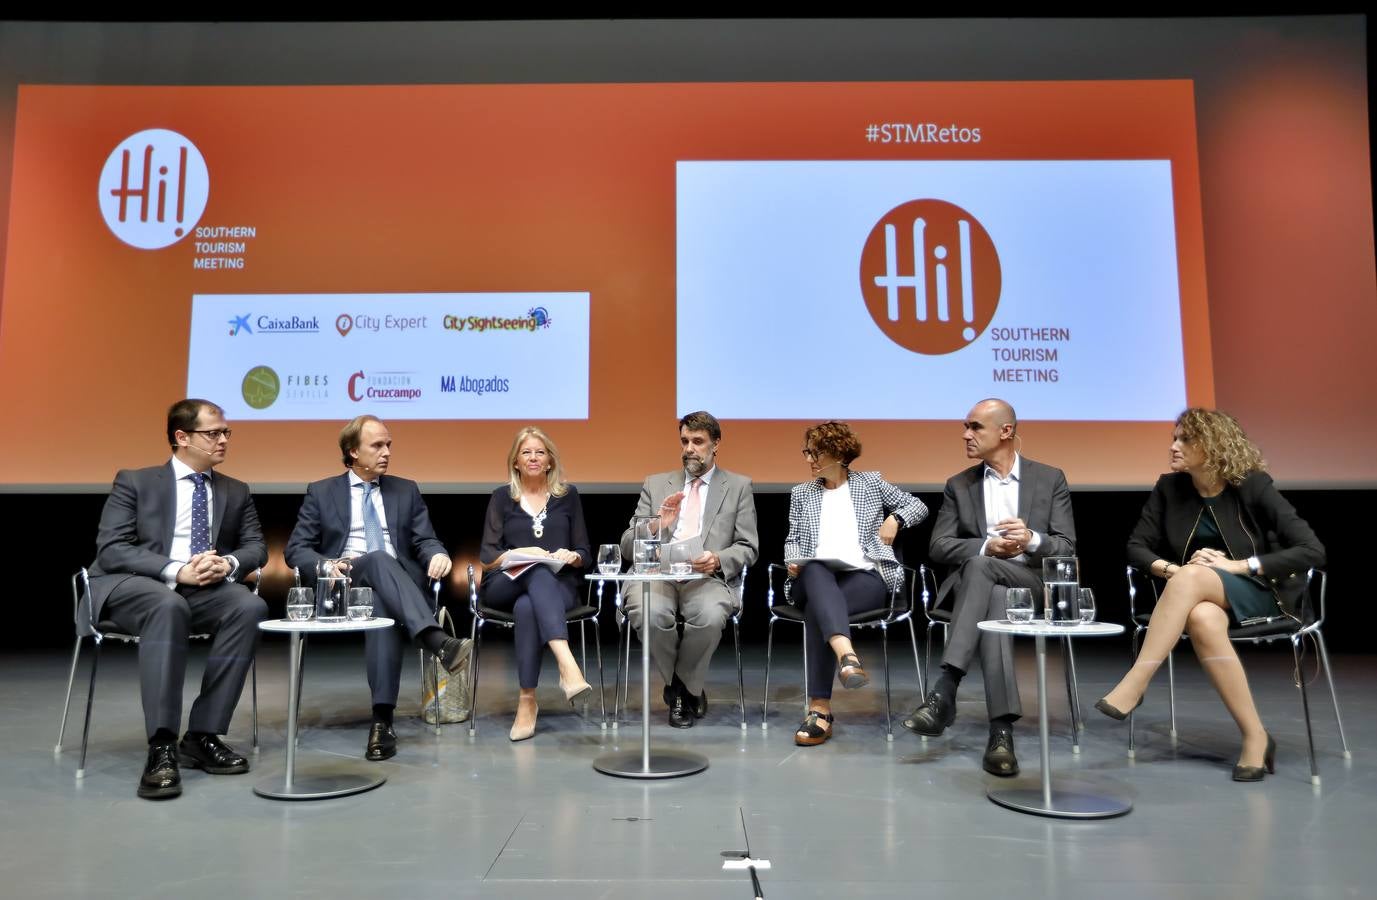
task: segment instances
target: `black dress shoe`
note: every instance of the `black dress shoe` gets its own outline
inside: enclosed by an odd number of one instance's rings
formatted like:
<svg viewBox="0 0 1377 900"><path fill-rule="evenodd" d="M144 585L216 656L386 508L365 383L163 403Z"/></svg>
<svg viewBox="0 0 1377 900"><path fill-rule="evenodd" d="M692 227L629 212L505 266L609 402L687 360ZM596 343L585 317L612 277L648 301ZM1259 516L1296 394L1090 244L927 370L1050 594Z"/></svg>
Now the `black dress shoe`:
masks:
<svg viewBox="0 0 1377 900"><path fill-rule="evenodd" d="M181 782L175 746L171 743L157 743L149 745L147 761L138 786L137 793L139 797L149 799L167 799L179 796L182 792Z"/></svg>
<svg viewBox="0 0 1377 900"><path fill-rule="evenodd" d="M1012 777L1019 774L1019 765L1014 751L1012 734L1010 730L998 729L991 732L982 762L984 770L991 774L1002 777Z"/></svg>
<svg viewBox="0 0 1377 900"><path fill-rule="evenodd" d="M696 718L701 718L705 717L708 707L708 703L705 690L698 697L694 698L693 713Z"/></svg>
<svg viewBox="0 0 1377 900"><path fill-rule="evenodd" d="M382 761L395 756L397 740L393 726L379 722L374 722L371 727L365 753L365 759L372 761Z"/></svg>
<svg viewBox="0 0 1377 900"><path fill-rule="evenodd" d="M217 735L203 733L195 734L188 732L177 747L181 765L202 769L210 774L241 774L249 771L249 764L247 760L221 741Z"/></svg>
<svg viewBox="0 0 1377 900"><path fill-rule="evenodd" d="M931 690L922 704L901 722L909 730L924 736L939 736L956 718L956 708L954 702L949 702L943 695Z"/></svg>
<svg viewBox="0 0 1377 900"><path fill-rule="evenodd" d="M449 673L453 674L468 666L472 648L472 640L467 638L462 639L451 637L445 639L438 655L440 662Z"/></svg>
<svg viewBox="0 0 1377 900"><path fill-rule="evenodd" d="M694 701L682 691L676 691L669 709L668 721L671 726L678 728L688 728L693 726L695 720L693 710Z"/></svg>

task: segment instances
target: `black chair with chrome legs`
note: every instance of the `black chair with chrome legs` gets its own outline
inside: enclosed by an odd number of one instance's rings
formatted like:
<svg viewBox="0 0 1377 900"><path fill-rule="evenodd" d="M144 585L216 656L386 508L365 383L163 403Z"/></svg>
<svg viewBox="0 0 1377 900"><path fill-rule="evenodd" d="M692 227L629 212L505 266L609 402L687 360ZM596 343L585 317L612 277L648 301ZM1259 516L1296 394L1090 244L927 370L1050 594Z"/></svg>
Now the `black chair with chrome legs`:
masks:
<svg viewBox="0 0 1377 900"><path fill-rule="evenodd" d="M617 673L614 682L614 700L613 723L618 727L629 702L629 690L631 633L620 587L614 591L615 619L618 629ZM747 726L741 646L739 630L744 610L744 593L749 567L743 565L736 591L736 605L729 619L733 632L741 716L740 728L746 730ZM601 601L604 582L597 581L598 596ZM676 626L683 628L683 617L676 613ZM623 668L624 652L626 664Z"/></svg>
<svg viewBox="0 0 1377 900"><path fill-rule="evenodd" d="M853 628L878 628L881 632L883 655L886 739L893 742L891 687L888 647L888 627L906 622L909 628L920 698L926 695L924 669L920 659L913 621L914 597L927 569L925 565L916 570L902 565L904 576L900 588L889 592L887 606L848 615L848 624ZM788 622L800 625L803 649L803 707L805 716L808 710L807 626L803 608L788 602L776 604L776 583L782 584L787 575L787 566L772 562L767 568L767 611L769 615L767 634L767 654L761 725L762 730L768 729L769 680L772 656L773 631L776 622Z"/></svg>
<svg viewBox="0 0 1377 900"><path fill-rule="evenodd" d="M107 639L138 646L141 637L120 631L114 623L97 621L93 616L88 570L83 567L71 579L76 636L58 739L54 749L55 755L62 751L74 682L84 640L91 638L94 651L91 664L87 703L84 718L80 758L75 777L83 779L97 674L103 644ZM251 666L252 748L256 754L259 748L256 673L256 657ZM255 595L259 593L261 570L256 570L250 577ZM188 636L192 640L209 640L213 635L209 633L194 633Z"/></svg>
<svg viewBox="0 0 1377 900"><path fill-rule="evenodd" d="M942 649L946 647L949 638L953 610L936 606L938 593L936 575L929 569L925 569L921 592L922 605L926 622L924 670L926 676L926 664L932 657L932 632L935 626L942 628ZM1076 736L1085 726L1080 703L1076 665L1073 643L1072 639L1062 639L1063 668L1068 699L1068 705L1073 733L1073 747L1079 753L1079 742ZM991 591L1007 592L1007 586L995 585Z"/></svg>
<svg viewBox="0 0 1377 900"><path fill-rule="evenodd" d="M479 656L483 626L489 622L510 630L516 628L513 612L481 605L479 597L479 581L473 565L469 564L467 568L469 607L472 614L471 634L472 648L469 665L470 701L469 736L476 735L477 707L477 689L479 673ZM599 672L599 694L602 727L606 727L605 691L598 622L601 599L600 590L595 599L593 583L589 582L585 604L569 609L566 614L566 624L579 626L584 671L587 671L585 625L591 623L595 641L596 656Z"/></svg>
<svg viewBox="0 0 1377 900"><path fill-rule="evenodd" d="M1307 590L1302 594L1295 615L1279 615L1258 623L1231 627L1228 632L1230 641L1237 644L1263 644L1285 639L1292 644L1295 681L1299 690L1305 722L1312 784L1320 784L1320 776L1315 749L1306 678L1302 669L1303 655L1302 646L1309 637L1313 642L1330 692L1344 760L1352 757L1347 745L1329 657L1321 628L1325 620L1327 585L1327 571L1311 568L1306 575ZM1132 643L1132 658L1136 660L1141 636L1150 620L1150 610L1139 612L1136 598L1140 591L1150 595L1154 605L1159 596L1159 580L1129 565L1126 570L1131 615L1135 627ZM1171 736L1174 740L1177 734L1175 708L1174 671L1171 652L1167 655ZM1129 757L1136 756L1135 731L1135 713L1129 713Z"/></svg>

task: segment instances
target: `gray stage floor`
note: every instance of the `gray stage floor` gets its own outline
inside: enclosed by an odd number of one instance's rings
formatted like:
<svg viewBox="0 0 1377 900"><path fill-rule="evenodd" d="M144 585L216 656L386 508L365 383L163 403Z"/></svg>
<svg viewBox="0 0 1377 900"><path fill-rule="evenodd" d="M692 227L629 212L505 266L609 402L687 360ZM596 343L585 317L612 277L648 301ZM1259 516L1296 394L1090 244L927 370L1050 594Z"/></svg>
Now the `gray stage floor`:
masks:
<svg viewBox="0 0 1377 900"><path fill-rule="evenodd" d="M745 872L722 870L722 852L746 847L772 865L760 875L766 898L979 897L1137 898L1372 897L1377 870L1372 809L1377 798L1377 659L1338 655L1335 663L1353 760L1343 760L1327 692L1314 683L1311 694L1323 782L1312 787L1289 652L1244 651L1260 707L1279 744L1277 773L1260 784L1235 784L1228 778L1237 749L1236 731L1188 651L1177 655L1179 740L1168 737L1165 672L1141 709L1138 758L1126 758L1126 729L1089 709L1126 662L1126 643L1084 648L1080 661L1082 702L1089 716L1079 757L1071 753L1059 664L1052 664L1053 771L1135 804L1123 818L1078 823L1034 817L995 806L984 794L997 780L978 768L986 734L978 675L963 685L959 717L947 735L924 743L897 725L894 743L885 741L878 646L863 639L859 647L876 682L859 692L836 692L837 735L821 748L797 748L791 734L800 716L797 645L777 652L769 731L758 724L764 649L747 649L748 730L740 730L729 638L715 658L709 717L688 731L669 729L658 696L654 703L654 741L706 752L712 766L697 776L651 784L606 777L590 765L605 750L640 746L638 727L602 730L595 701L586 718L562 703L549 668L535 740L512 746L506 737L516 697L508 642L499 636L485 647L478 735L470 740L466 725L448 726L440 739L416 718L414 661L399 716L400 753L386 764L363 762L368 704L359 641L347 638L313 647L308 661L298 771L372 767L386 772L388 783L370 793L314 803L262 800L250 788L284 766L286 644L269 637L260 654L261 749L248 776L185 774L182 798L152 803L134 796L144 752L133 651L113 647L102 662L86 777L77 782L82 676L64 751L53 754L69 659L63 653L10 655L0 663L0 829L0 894L11 897L322 897L749 898L752 890ZM1028 716L1018 725L1017 746L1028 785L1038 777L1032 656L1020 646L1021 683ZM911 656L893 644L896 716L917 699ZM228 740L239 749L250 748L247 691Z"/></svg>

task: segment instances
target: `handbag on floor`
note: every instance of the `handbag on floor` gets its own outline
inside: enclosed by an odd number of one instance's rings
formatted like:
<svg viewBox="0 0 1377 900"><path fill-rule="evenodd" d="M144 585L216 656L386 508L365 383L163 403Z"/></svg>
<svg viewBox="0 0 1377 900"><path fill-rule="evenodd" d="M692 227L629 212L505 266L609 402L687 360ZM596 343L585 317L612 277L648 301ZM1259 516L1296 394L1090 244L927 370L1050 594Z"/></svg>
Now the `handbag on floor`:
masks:
<svg viewBox="0 0 1377 900"><path fill-rule="evenodd" d="M433 654L426 653L423 660L421 686L422 719L428 724L435 724L435 706L436 678L438 673L439 714L441 723L457 723L466 721L470 716L470 668L465 666L455 673L448 672ZM457 637L453 620L447 608L441 606L436 620L448 635Z"/></svg>

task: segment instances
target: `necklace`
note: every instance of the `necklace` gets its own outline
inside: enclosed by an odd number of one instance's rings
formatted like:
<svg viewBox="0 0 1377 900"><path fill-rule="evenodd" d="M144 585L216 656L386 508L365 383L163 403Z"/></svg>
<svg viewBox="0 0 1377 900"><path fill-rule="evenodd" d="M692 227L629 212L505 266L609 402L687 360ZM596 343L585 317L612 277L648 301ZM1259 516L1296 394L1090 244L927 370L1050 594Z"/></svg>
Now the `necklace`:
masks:
<svg viewBox="0 0 1377 900"><path fill-rule="evenodd" d="M544 522L547 516L549 499L547 494L545 503L537 513L528 513L532 519L532 531L535 538L539 539L543 537L544 531Z"/></svg>

